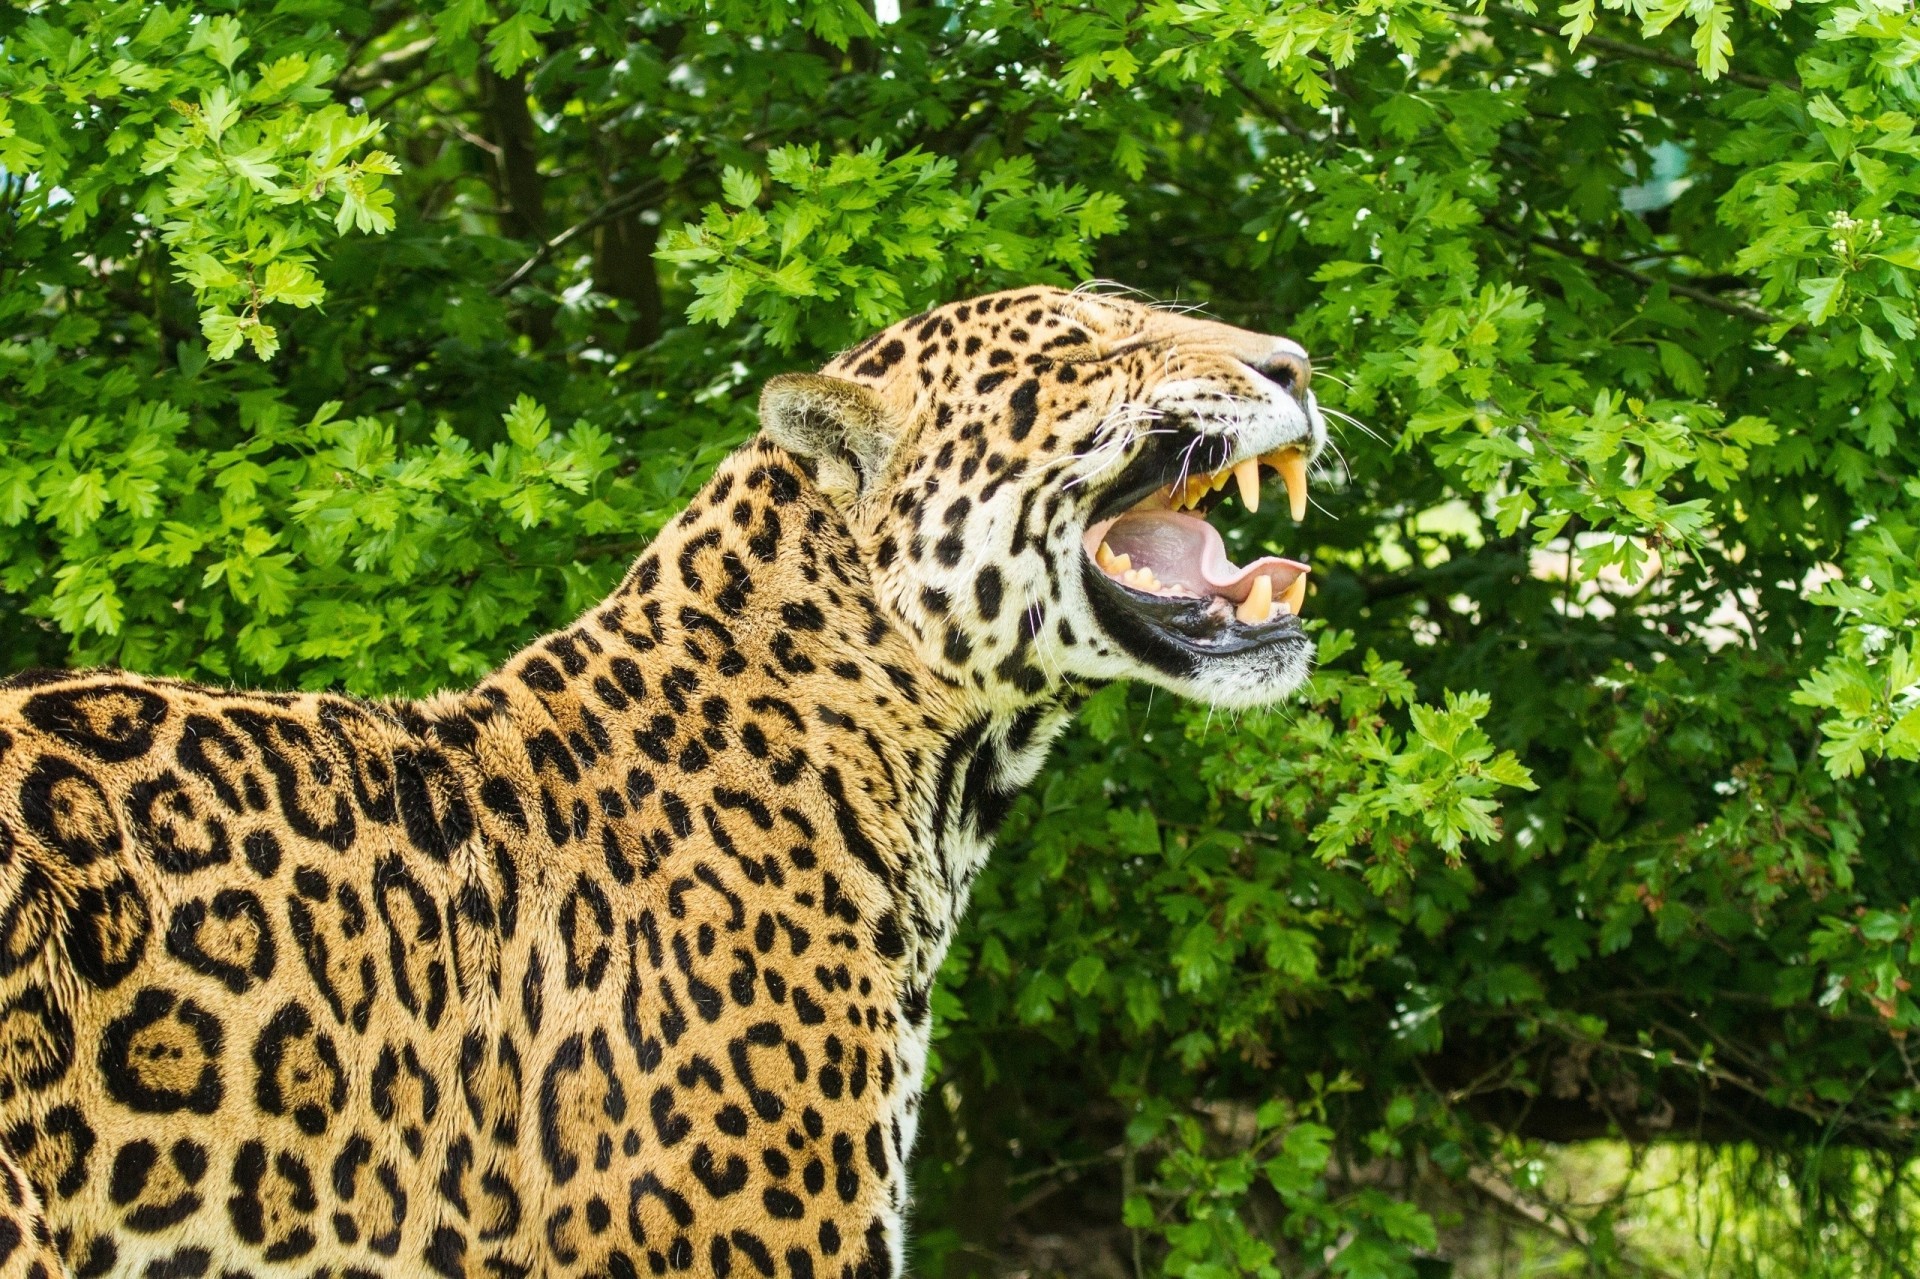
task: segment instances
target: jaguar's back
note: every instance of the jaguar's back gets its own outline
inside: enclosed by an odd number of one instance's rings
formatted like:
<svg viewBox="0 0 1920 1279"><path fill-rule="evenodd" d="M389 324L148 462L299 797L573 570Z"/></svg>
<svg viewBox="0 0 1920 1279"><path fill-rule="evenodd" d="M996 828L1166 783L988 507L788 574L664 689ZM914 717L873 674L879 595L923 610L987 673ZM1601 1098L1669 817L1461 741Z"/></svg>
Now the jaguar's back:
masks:
<svg viewBox="0 0 1920 1279"><path fill-rule="evenodd" d="M55 1247L77 1275L141 1271L157 1260L168 1275L215 1274L249 1256L291 1263L338 1241L393 1258L425 1205L418 1167L464 1138L477 1158L469 1106L488 1103L495 1044L464 1044L466 1029L490 1024L499 994L503 868L487 861L460 749L430 738L417 711L320 696L244 696L115 673L38 674L0 686L0 693L0 1119L6 1152L56 1226ZM169 1247L183 1238L222 1239L228 1247Z"/></svg>

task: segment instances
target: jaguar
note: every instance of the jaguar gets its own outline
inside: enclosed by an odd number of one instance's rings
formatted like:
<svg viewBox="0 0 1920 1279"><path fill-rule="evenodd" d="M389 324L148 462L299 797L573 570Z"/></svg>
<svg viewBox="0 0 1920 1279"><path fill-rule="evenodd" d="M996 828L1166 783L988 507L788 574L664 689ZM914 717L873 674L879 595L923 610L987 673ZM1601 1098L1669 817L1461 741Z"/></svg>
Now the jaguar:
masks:
<svg viewBox="0 0 1920 1279"><path fill-rule="evenodd" d="M1234 496L1253 509L1276 474L1298 520L1325 431L1300 344L1109 293L1030 287L946 305L889 327L814 372L772 377L759 400L761 426L636 560L610 595L565 629L536 640L475 687L412 700L233 690L110 670L25 672L0 683L0 1277L186 1279L701 1275L797 1279L884 1279L904 1273L908 1175L930 1038L929 989L1007 809L1085 695L1111 681L1136 678L1221 707L1272 704L1301 683L1311 648L1300 622L1309 568L1279 555L1237 565L1206 515Z"/></svg>

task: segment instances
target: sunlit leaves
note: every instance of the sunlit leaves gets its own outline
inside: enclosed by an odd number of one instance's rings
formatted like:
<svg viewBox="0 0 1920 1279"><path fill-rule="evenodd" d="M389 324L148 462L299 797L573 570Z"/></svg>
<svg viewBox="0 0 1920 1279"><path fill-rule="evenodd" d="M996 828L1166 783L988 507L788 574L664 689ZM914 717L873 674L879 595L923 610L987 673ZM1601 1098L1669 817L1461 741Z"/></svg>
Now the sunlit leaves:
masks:
<svg viewBox="0 0 1920 1279"><path fill-rule="evenodd" d="M702 221L677 228L663 242L662 259L688 267L699 298L688 313L695 320L726 326L743 309L764 327L773 346L831 350L941 299L1018 283L1074 281L1089 272L1091 243L1125 225L1119 198L1070 185L1036 182L1030 158L1005 159L963 184L952 161L917 151L889 158L878 144L825 158L815 148L781 147L767 156L768 178L782 193L764 211L758 206L762 189L758 176L735 168L723 173L725 204L710 205Z"/></svg>
<svg viewBox="0 0 1920 1279"><path fill-rule="evenodd" d="M1821 755L1835 777L1858 775L1876 758L1912 762L1920 759L1920 647L1913 639L1920 610L1920 534L1913 519L1902 511L1862 530L1843 572L1821 588L1816 601L1837 611L1844 620L1840 651L1800 682L1794 703L1823 709ZM1920 480L1909 480L1904 487L1907 495L1920 500Z"/></svg>
<svg viewBox="0 0 1920 1279"><path fill-rule="evenodd" d="M0 168L43 176L26 193L25 217L56 216L69 240L108 211L131 205L156 229L201 306L200 322L214 359L226 359L245 346L263 361L280 349L277 329L264 310L277 303L317 306L326 290L309 268L335 235L384 232L392 227L392 195L379 184L399 171L391 156L367 150L381 126L330 101L326 86L338 70L324 28L281 27L264 47L236 15L201 17L187 7L86 5L65 8L59 27L40 15L28 20L0 70L4 97L39 106L95 86L101 109L65 121L52 110L0 111Z"/></svg>
<svg viewBox="0 0 1920 1279"><path fill-rule="evenodd" d="M666 445L657 471L641 480L614 473L621 460L608 434L588 424L557 432L543 406L523 395L503 417L503 439L484 451L443 425L427 443L402 444L391 425L371 417L342 418L330 403L299 424L271 397L249 401L255 431L231 448L206 452L187 443L192 418L169 402L127 398L119 412L86 414L63 427L0 425L0 563L31 570L37 540L55 534L70 546L65 562L52 567L30 610L69 635L76 651L96 661L136 658L145 665L264 680L297 660L306 679L370 692L471 678L495 661L484 646L500 633L524 627L555 599L598 591L623 567L618 558L556 570L549 547L610 535L643 536L667 518L690 474L686 458ZM215 329L221 340L258 340L242 315ZM299 277L285 274L280 282L299 299ZM124 397L129 388L109 382L104 391Z"/></svg>
<svg viewBox="0 0 1920 1279"><path fill-rule="evenodd" d="M1404 879L1429 849L1456 860L1467 843L1488 843L1500 837L1495 817L1500 794L1508 788L1534 789L1530 773L1511 752L1497 752L1479 725L1492 707L1486 694L1448 695L1444 708L1410 702L1405 672L1369 653L1360 674L1350 675L1324 668L1316 674L1308 694L1310 710L1249 717L1229 728L1216 729L1202 717L1191 726L1208 747L1206 777L1225 792L1251 802L1263 819L1282 813L1316 818L1310 841L1322 860L1363 857L1369 882L1383 892ZM1322 655L1339 655L1352 643L1352 636L1335 633L1322 639ZM1389 706L1406 706L1407 729L1397 731L1384 716ZM1340 732L1327 716L1336 710L1345 723Z"/></svg>
<svg viewBox="0 0 1920 1279"><path fill-rule="evenodd" d="M232 355L245 343L250 343L259 359L269 359L279 349L278 330L250 311L237 315L218 307L201 313L201 331L207 339L209 355L214 359L225 359Z"/></svg>

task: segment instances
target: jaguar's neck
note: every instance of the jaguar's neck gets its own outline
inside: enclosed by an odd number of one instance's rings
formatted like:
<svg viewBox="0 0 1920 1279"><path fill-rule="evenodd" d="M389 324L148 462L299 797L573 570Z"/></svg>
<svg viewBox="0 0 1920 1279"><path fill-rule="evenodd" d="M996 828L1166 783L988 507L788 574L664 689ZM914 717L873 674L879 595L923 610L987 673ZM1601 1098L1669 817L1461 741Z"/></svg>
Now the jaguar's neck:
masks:
<svg viewBox="0 0 1920 1279"><path fill-rule="evenodd" d="M907 1011L924 1017L925 996L1009 802L1033 774L1069 712L1058 695L996 705L943 663L879 597L859 537L789 454L761 440L734 455L634 565L615 592L576 623L517 654L466 703L499 706L524 742L540 813L525 814L559 849L585 840L623 885L684 876L700 861L731 858L752 884L797 884L801 900L849 902L867 942L897 968Z"/></svg>

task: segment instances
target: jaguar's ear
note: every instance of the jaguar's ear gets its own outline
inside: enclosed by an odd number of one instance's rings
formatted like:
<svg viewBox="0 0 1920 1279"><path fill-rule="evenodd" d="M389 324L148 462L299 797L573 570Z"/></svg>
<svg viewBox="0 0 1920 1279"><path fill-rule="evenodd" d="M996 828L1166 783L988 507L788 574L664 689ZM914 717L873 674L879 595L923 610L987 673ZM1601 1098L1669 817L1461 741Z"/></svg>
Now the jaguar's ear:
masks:
<svg viewBox="0 0 1920 1279"><path fill-rule="evenodd" d="M865 384L813 373L787 373L768 380L758 405L763 431L773 442L816 465L821 489L844 503L856 500L874 489L886 470L899 431L881 398Z"/></svg>

